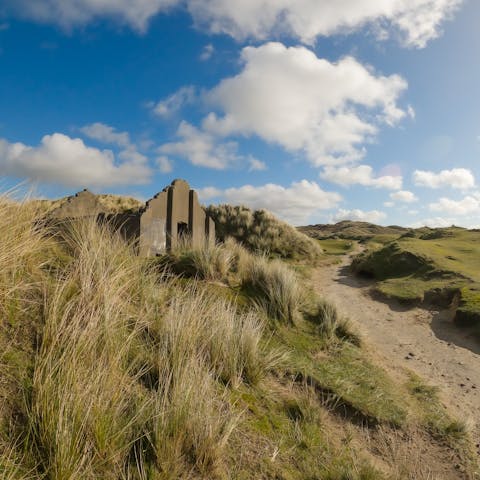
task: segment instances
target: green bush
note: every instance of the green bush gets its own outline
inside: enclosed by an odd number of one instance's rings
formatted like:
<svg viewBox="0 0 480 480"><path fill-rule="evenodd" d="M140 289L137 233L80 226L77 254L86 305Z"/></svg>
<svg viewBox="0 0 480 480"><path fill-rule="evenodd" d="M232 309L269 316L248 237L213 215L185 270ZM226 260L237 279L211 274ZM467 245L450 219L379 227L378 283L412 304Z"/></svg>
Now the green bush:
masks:
<svg viewBox="0 0 480 480"><path fill-rule="evenodd" d="M316 242L288 224L279 220L266 210L252 210L242 206L218 205L220 206L209 206L207 210L210 216L216 221L216 234L220 241L224 241L229 237L234 238L250 251L261 253L282 258L305 259L314 259L322 253L322 249Z"/></svg>

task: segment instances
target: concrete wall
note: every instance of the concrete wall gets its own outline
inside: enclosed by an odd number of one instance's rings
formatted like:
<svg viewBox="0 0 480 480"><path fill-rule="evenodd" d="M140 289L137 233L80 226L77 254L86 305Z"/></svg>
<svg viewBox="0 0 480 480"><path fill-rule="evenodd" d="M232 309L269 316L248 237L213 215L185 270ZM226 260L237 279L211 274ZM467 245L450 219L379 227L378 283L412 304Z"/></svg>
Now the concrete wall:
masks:
<svg viewBox="0 0 480 480"><path fill-rule="evenodd" d="M206 238L206 232L205 228L206 222L206 213L199 203L197 193L191 189L189 192L189 224L191 235L192 246L196 248L201 248L205 246Z"/></svg>
<svg viewBox="0 0 480 480"><path fill-rule="evenodd" d="M204 209L200 204L196 192L192 190L186 181L177 179L146 203L145 208L135 214L110 214L102 212L102 206L91 192L85 190L68 199L50 215L54 220L90 216L96 216L100 222L107 221L115 231L119 231L127 240L136 242L139 255L145 257L157 255L177 247L182 238L196 248L215 245L215 223L206 213Z"/></svg>
<svg viewBox="0 0 480 480"><path fill-rule="evenodd" d="M165 251L167 247L167 221L168 191L164 190L148 201L145 208L140 217L139 254L142 256L154 256Z"/></svg>
<svg viewBox="0 0 480 480"><path fill-rule="evenodd" d="M168 190L167 228L167 249L172 249L176 248L181 240L179 237L179 229L182 223L190 231L184 232L186 236L191 235L189 220L189 196L190 188L188 183L183 180L174 180Z"/></svg>
<svg viewBox="0 0 480 480"><path fill-rule="evenodd" d="M73 196L67 198L65 202L59 207L49 213L50 218L59 219L76 218L90 216L95 216L99 214L103 211L103 207L97 199L96 195L85 189Z"/></svg>
<svg viewBox="0 0 480 480"><path fill-rule="evenodd" d="M208 247L214 247L216 243L215 224L214 220L209 216L206 216L205 221L206 242Z"/></svg>
<svg viewBox="0 0 480 480"><path fill-rule="evenodd" d="M193 247L201 248L207 244L215 245L215 225L212 219L207 218L204 208L200 205L197 193L191 189L186 181L178 179L148 202L140 218L140 245L139 254L145 256L152 256L175 248L183 241L189 242Z"/></svg>

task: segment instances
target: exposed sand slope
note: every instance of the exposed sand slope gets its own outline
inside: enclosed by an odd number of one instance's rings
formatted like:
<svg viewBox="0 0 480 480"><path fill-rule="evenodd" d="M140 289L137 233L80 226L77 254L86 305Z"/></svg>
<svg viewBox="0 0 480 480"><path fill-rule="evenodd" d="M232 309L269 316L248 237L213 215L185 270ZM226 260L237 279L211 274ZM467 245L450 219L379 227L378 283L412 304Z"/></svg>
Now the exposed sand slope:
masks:
<svg viewBox="0 0 480 480"><path fill-rule="evenodd" d="M447 310L443 311L415 308L407 309L395 302L386 302L373 299L370 293L371 281L358 278L351 274L348 267L352 257L344 256L340 264L320 267L314 271L313 278L316 289L327 299L335 303L339 311L357 323L368 344L381 356L385 358L385 363L393 372L401 373L404 367L410 369L421 376L429 383L440 387L442 399L456 417L466 422L472 426L475 443L480 443L480 342L476 340L467 332L460 330L451 323L452 313Z"/></svg>

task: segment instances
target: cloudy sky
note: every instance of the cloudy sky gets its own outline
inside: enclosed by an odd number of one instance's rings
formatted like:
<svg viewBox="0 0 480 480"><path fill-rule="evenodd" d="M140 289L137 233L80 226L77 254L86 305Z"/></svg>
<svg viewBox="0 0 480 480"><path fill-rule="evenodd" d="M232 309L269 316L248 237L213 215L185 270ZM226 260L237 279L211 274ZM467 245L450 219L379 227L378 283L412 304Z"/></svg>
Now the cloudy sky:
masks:
<svg viewBox="0 0 480 480"><path fill-rule="evenodd" d="M385 224L480 227L480 20L479 0L135 0L0 0L0 174L4 190L25 181L32 183L40 196L57 197L88 187L94 191L127 194L146 200L175 178L186 178L200 193L204 204L224 202L266 208L296 225L354 219Z"/></svg>

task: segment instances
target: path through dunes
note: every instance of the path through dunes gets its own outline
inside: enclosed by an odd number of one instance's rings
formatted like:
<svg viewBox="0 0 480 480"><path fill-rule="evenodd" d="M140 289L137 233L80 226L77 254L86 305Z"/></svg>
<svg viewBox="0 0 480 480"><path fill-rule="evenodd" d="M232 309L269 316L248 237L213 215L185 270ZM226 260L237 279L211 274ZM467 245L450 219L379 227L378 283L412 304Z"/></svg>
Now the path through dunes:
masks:
<svg viewBox="0 0 480 480"><path fill-rule="evenodd" d="M475 443L480 443L480 342L471 337L468 333L458 329L451 321L452 316L449 311L426 310L421 308L406 309L396 302L376 301L370 294L371 281L355 277L348 269L352 257L344 256L340 264L319 267L314 272L312 277L316 289L323 297L336 305L340 313L350 318L355 322L370 348L383 358L386 366L397 376L402 373L403 367L407 368L423 377L428 383L440 387L442 401L451 409L452 413L472 427Z"/></svg>

